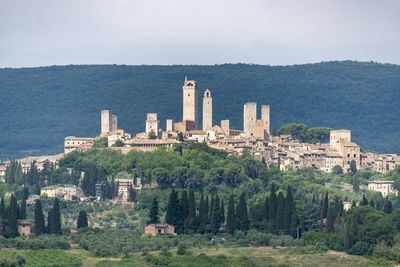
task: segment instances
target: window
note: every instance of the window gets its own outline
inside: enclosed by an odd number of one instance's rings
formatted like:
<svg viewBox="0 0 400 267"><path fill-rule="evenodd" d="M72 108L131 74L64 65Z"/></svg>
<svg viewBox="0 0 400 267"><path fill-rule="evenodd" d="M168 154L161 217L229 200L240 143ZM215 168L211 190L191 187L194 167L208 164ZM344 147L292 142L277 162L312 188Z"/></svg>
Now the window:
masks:
<svg viewBox="0 0 400 267"><path fill-rule="evenodd" d="M356 158L356 154L354 154L354 158Z"/></svg>
<svg viewBox="0 0 400 267"><path fill-rule="evenodd" d="M350 157L350 154L347 154L347 157Z"/></svg>

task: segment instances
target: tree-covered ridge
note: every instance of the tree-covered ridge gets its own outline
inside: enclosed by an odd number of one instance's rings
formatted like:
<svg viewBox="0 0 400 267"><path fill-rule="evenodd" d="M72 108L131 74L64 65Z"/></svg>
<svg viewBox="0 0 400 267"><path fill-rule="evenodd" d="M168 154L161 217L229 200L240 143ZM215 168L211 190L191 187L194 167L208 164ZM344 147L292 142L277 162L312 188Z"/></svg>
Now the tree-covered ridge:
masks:
<svg viewBox="0 0 400 267"><path fill-rule="evenodd" d="M129 66L121 65L56 66L48 67L12 69L0 69L1 116L0 155L2 159L31 154L61 153L64 136L94 136L99 133L100 109L110 109L117 115L120 127L131 133L143 131L147 112L157 112L163 128L165 119L181 120L181 87L185 75L198 81L200 90L211 89L214 103L213 123L217 124L222 119L229 118L233 128L242 129L243 104L248 101L271 105L271 124L277 128L287 123L303 123L309 127L328 127L337 129L344 128L352 130L353 140L364 149L393 153L400 153L400 126L397 122L400 108L396 101L400 95L400 67L396 65L344 61L290 66L272 66L237 64L230 64L210 66Z"/></svg>

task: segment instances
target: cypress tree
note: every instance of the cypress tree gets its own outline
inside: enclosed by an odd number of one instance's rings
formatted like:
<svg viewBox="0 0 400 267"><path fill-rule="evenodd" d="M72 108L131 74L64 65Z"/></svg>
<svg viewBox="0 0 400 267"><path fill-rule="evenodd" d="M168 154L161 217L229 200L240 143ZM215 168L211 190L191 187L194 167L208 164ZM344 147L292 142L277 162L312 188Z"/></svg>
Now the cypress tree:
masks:
<svg viewBox="0 0 400 267"><path fill-rule="evenodd" d="M238 223L239 229L243 231L243 232L247 232L249 228L250 222L248 217L248 213L246 201L244 191L240 196L236 215L238 219Z"/></svg>
<svg viewBox="0 0 400 267"><path fill-rule="evenodd" d="M53 234L60 235L61 233L61 217L60 213L59 200L56 198L55 197L53 204L51 216L52 218L52 226L51 233Z"/></svg>
<svg viewBox="0 0 400 267"><path fill-rule="evenodd" d="M325 194L325 196L323 204L323 211L322 218L326 218L327 216L329 204L328 193L327 191Z"/></svg>
<svg viewBox="0 0 400 267"><path fill-rule="evenodd" d="M384 207L383 211L388 214L392 213L393 209L392 207L392 203L387 197L385 200Z"/></svg>
<svg viewBox="0 0 400 267"><path fill-rule="evenodd" d="M335 207L332 207L332 206L328 208L327 221L326 228L326 232L329 233L333 233L334 231L334 223L336 219L336 212Z"/></svg>
<svg viewBox="0 0 400 267"><path fill-rule="evenodd" d="M209 223L213 222L212 221L213 214L214 210L214 203L215 205L214 200L215 202L214 197L214 195L211 196L210 206L208 211L209 213L208 217L209 219Z"/></svg>
<svg viewBox="0 0 400 267"><path fill-rule="evenodd" d="M45 231L44 217L42 209L41 202L38 198L35 203L34 220L34 232L37 236L43 234Z"/></svg>
<svg viewBox="0 0 400 267"><path fill-rule="evenodd" d="M26 219L26 200L24 196L21 202L20 207L19 218L22 219Z"/></svg>
<svg viewBox="0 0 400 267"><path fill-rule="evenodd" d="M271 229L275 229L276 223L276 218L277 206L278 202L275 191L275 184L273 183L272 182L270 190L269 205L269 222Z"/></svg>
<svg viewBox="0 0 400 267"><path fill-rule="evenodd" d="M171 189L173 190L171 191L168 203L166 216L165 221L166 219L166 223L176 226L177 222L177 216L178 198L175 189Z"/></svg>
<svg viewBox="0 0 400 267"><path fill-rule="evenodd" d="M294 211L294 205L293 196L290 187L289 187L287 191L287 195L285 200L284 217L284 229L286 234L290 234L290 231L291 221Z"/></svg>
<svg viewBox="0 0 400 267"><path fill-rule="evenodd" d="M77 227L78 229L86 227L88 227L88 221L86 212L83 210L82 209L79 213L77 223Z"/></svg>
<svg viewBox="0 0 400 267"><path fill-rule="evenodd" d="M224 201L225 200L221 199L221 203L219 211L220 216L219 220L220 224L224 224L225 222L225 214Z"/></svg>
<svg viewBox="0 0 400 267"><path fill-rule="evenodd" d="M132 183L129 188L129 192L128 190L129 196L129 200L130 202L134 202L136 198L136 194L135 190L132 185Z"/></svg>
<svg viewBox="0 0 400 267"><path fill-rule="evenodd" d="M200 222L199 227L199 231L200 233L204 233L205 229L205 227L207 219L207 212L204 198L203 194L201 194L199 206L199 218Z"/></svg>
<svg viewBox="0 0 400 267"><path fill-rule="evenodd" d="M374 208L375 208L375 204L372 198L371 199L369 205Z"/></svg>
<svg viewBox="0 0 400 267"><path fill-rule="evenodd" d="M264 204L264 218L267 222L269 219L269 203L270 201L268 197L266 197Z"/></svg>
<svg viewBox="0 0 400 267"><path fill-rule="evenodd" d="M234 198L232 193L229 199L227 215L227 231L232 234L234 233L235 229L235 221L236 217L235 215Z"/></svg>
<svg viewBox="0 0 400 267"><path fill-rule="evenodd" d="M365 194L363 194L362 203L361 201L361 206L367 206L368 205L368 201L365 196Z"/></svg>
<svg viewBox="0 0 400 267"><path fill-rule="evenodd" d="M352 201L352 207L351 205L352 208L357 206L357 204L355 200Z"/></svg>
<svg viewBox="0 0 400 267"><path fill-rule="evenodd" d="M292 237L296 238L298 234L297 235L298 222L298 218L296 212L293 212L292 218L291 219L291 223L289 229L289 234L293 236Z"/></svg>
<svg viewBox="0 0 400 267"><path fill-rule="evenodd" d="M18 207L16 197L12 194L10 199L9 214L8 219L6 223L8 227L7 234L8 237L14 237L18 236L18 232L17 217L18 219L17 211Z"/></svg>
<svg viewBox="0 0 400 267"><path fill-rule="evenodd" d="M49 234L53 234L53 228L54 230L53 221L54 219L52 209L51 207L47 215L47 233Z"/></svg>
<svg viewBox="0 0 400 267"><path fill-rule="evenodd" d="M158 223L160 222L159 217L159 203L157 197L154 197L152 201L149 217L150 217L148 222L147 222L148 224L153 223Z"/></svg>
<svg viewBox="0 0 400 267"><path fill-rule="evenodd" d="M4 197L1 199L0 206L0 218L4 221L6 218L5 206Z"/></svg>
<svg viewBox="0 0 400 267"><path fill-rule="evenodd" d="M189 213L189 204L187 192L188 191L184 190L181 193L181 198L182 214L183 220L184 220L188 217Z"/></svg>
<svg viewBox="0 0 400 267"><path fill-rule="evenodd" d="M347 222L345 232L344 241L344 245L346 249L347 250L351 248L356 242L357 241L358 227L358 216L355 212L351 217L349 221Z"/></svg>
<svg viewBox="0 0 400 267"><path fill-rule="evenodd" d="M205 211L204 218L207 225L209 222L209 217L208 215L210 207L209 202L209 197L208 194L205 200Z"/></svg>
<svg viewBox="0 0 400 267"><path fill-rule="evenodd" d="M276 216L276 230L279 231L283 230L284 228L284 212L285 202L284 197L282 192L279 192L278 197L278 202Z"/></svg>
<svg viewBox="0 0 400 267"><path fill-rule="evenodd" d="M189 193L189 206L188 217L191 218L195 217L196 213L196 207L194 191L192 190L190 190Z"/></svg>
<svg viewBox="0 0 400 267"><path fill-rule="evenodd" d="M211 214L212 214L211 219L211 231L216 234L218 232L220 225L220 217L219 210L220 206L219 199L218 195L216 195L213 202L213 208Z"/></svg>

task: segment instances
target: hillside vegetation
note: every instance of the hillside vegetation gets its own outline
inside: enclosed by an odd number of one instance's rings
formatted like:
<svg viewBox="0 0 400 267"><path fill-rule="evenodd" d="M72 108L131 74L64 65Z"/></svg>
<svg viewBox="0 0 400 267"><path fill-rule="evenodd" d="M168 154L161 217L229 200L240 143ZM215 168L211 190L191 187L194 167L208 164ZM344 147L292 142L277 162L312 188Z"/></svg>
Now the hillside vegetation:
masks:
<svg viewBox="0 0 400 267"><path fill-rule="evenodd" d="M334 128L347 128L352 130L353 138L362 148L391 153L400 153L400 125L398 119L400 108L398 101L400 94L400 66L394 65L345 61L289 66L268 66L243 64L206 66L136 66L114 65L63 66L11 69L0 69L0 93L1 97L0 114L0 159L4 159L35 154L59 153L63 151L63 138L68 135L83 136L96 136L100 129L100 109L111 109L118 117L119 127L131 133L144 132L146 112L158 112L162 128L165 128L165 119L181 120L182 106L181 89L185 75L198 81L200 97L206 88L211 88L213 99L214 125L222 119L230 119L232 128L242 129L243 104L248 101L256 101L259 109L261 104L271 104L271 124L277 128L291 122L303 123L310 127L324 126Z"/></svg>

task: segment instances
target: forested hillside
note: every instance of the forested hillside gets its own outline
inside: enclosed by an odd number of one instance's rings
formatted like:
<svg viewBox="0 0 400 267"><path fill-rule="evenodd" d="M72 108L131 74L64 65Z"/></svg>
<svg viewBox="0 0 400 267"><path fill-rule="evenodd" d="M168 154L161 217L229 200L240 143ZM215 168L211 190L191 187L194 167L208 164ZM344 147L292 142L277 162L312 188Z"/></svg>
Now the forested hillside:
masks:
<svg viewBox="0 0 400 267"><path fill-rule="evenodd" d="M391 153L400 153L400 126L399 122L400 106L398 102L400 98L400 66L384 64L345 61L289 66L268 66L243 64L206 66L130 66L120 65L57 66L47 67L11 69L0 69L0 159L4 159L35 154L59 153L63 151L63 138L69 135L82 136L96 136L100 129L100 109L111 109L118 117L119 127L131 133L144 132L146 112L158 112L162 128L165 128L165 119L171 118L178 122L182 116L182 86L185 75L198 81L201 97L204 90L210 87L213 98L213 123L217 124L222 119L230 119L232 128L242 129L243 104L248 101L256 101L259 109L261 104L271 104L271 125L278 127L289 122L303 123L310 127L323 126L334 128L346 128L352 130L353 138L362 148Z"/></svg>

